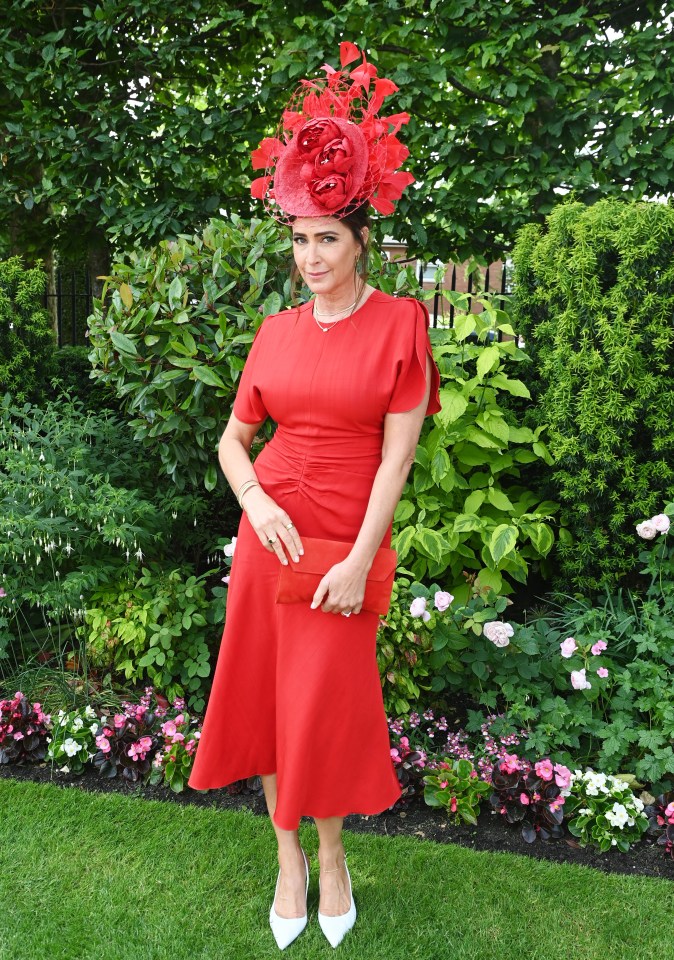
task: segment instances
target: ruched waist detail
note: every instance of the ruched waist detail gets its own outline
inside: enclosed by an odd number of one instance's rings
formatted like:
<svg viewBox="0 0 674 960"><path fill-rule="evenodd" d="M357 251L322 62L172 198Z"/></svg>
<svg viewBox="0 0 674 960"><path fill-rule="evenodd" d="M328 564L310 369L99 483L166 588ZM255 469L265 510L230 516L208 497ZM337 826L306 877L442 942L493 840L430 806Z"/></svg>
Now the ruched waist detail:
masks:
<svg viewBox="0 0 674 960"><path fill-rule="evenodd" d="M346 436L310 437L292 432L279 427L266 449L270 457L279 456L294 462L318 466L322 464L347 470L362 464L371 469L374 465L374 473L381 462L383 435L379 434Z"/></svg>

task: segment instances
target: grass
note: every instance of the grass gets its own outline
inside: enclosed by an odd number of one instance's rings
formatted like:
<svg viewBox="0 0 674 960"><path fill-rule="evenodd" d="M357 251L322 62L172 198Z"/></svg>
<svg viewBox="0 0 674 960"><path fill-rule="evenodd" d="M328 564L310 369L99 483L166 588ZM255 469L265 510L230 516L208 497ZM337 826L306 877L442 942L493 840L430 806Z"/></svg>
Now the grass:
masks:
<svg viewBox="0 0 674 960"><path fill-rule="evenodd" d="M266 922L276 876L273 833L269 821L249 813L157 802L116 794L92 794L47 784L0 780L0 960L228 960L262 960L281 956ZM601 874L583 866L553 864L504 853L492 854L407 838L349 834L345 835L359 916L354 929L335 952L324 939L316 919L318 889L315 832L310 824L301 827L302 840L312 860L309 926L283 955L300 960L338 956L344 960L593 960L665 960L671 953L674 886L667 880Z"/></svg>

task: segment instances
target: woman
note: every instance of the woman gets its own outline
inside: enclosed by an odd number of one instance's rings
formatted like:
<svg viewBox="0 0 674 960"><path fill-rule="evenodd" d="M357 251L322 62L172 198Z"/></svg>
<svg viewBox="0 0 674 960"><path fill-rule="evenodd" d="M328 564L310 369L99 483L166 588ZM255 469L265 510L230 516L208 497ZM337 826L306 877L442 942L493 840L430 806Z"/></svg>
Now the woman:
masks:
<svg viewBox="0 0 674 960"><path fill-rule="evenodd" d="M381 120L376 111L394 84L379 79L363 55L363 63L349 74L330 70L324 83L306 81L284 116L283 139L264 140L253 161L269 170L252 188L291 227L295 268L314 297L298 308L265 318L258 330L242 374L232 414L220 442L218 459L243 508L231 571L225 629L190 786L205 790L259 773L278 843L279 876L269 919L279 947L286 947L306 926L309 863L298 842L300 816L314 817L319 839L319 924L334 947L355 922L356 912L341 834L345 813L377 814L396 802L401 793L393 767L376 657L377 613L362 609L366 579L378 547L390 545L392 518L414 457L424 415L439 411L439 377L430 350L427 309L416 301L388 296L369 285L364 274L369 236L368 203L388 213L411 176L395 170L408 154L394 135L407 115ZM324 572L311 603L275 603L280 566L302 564L303 536L353 543L347 558ZM251 465L250 445L268 415L279 425L273 439ZM342 68L360 53L352 44L341 44Z"/></svg>

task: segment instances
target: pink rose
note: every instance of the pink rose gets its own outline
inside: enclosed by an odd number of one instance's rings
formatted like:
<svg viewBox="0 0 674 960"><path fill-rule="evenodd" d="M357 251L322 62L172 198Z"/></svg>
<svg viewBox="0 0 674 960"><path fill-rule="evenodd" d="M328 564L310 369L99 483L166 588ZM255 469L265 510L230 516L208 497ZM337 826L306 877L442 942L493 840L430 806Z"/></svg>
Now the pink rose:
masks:
<svg viewBox="0 0 674 960"><path fill-rule="evenodd" d="M341 138L341 132L338 125L328 118L312 119L304 124L297 134L297 148L299 156L306 161L313 160L327 144L336 139Z"/></svg>
<svg viewBox="0 0 674 960"><path fill-rule="evenodd" d="M562 658L571 658L578 648L575 640L573 637L569 637L560 644L560 650Z"/></svg>
<svg viewBox="0 0 674 960"><path fill-rule="evenodd" d="M553 774L553 767L551 761L547 758L541 761L540 761L535 764L535 771L538 776L547 781L552 780Z"/></svg>
<svg viewBox="0 0 674 960"><path fill-rule="evenodd" d="M580 670L571 672L571 682L574 689L578 690L589 689L591 688L591 684L587 681L585 668Z"/></svg>
<svg viewBox="0 0 674 960"><path fill-rule="evenodd" d="M596 656L600 654L603 651L607 649L607 643L602 640L598 640L591 648L591 653Z"/></svg>
<svg viewBox="0 0 674 960"><path fill-rule="evenodd" d="M410 612L413 617L417 618L421 617L426 610L427 601L425 597L416 597L412 602L410 606Z"/></svg>
<svg viewBox="0 0 674 960"><path fill-rule="evenodd" d="M311 168L311 179L320 179L334 173L345 174L354 164L353 148L348 138L339 137L327 143L316 157ZM308 179L304 174L305 167L301 172L302 179Z"/></svg>
<svg viewBox="0 0 674 960"><path fill-rule="evenodd" d="M483 635L497 647L502 648L510 644L510 637L514 635L514 629L511 624L499 621L491 621L484 624L483 629Z"/></svg>
<svg viewBox="0 0 674 960"><path fill-rule="evenodd" d="M651 540L655 537L658 531L651 521L646 520L637 525L636 528L637 534L644 539Z"/></svg>
<svg viewBox="0 0 674 960"><path fill-rule="evenodd" d="M451 593L443 591L436 591L434 598L434 605L441 612L447 609L453 601L454 597Z"/></svg>
<svg viewBox="0 0 674 960"><path fill-rule="evenodd" d="M607 678L609 674L609 672L607 668L601 667L597 669L597 675L601 678Z"/></svg>
<svg viewBox="0 0 674 960"><path fill-rule="evenodd" d="M670 526L670 518L665 514L660 514L651 518L650 524L651 523L659 533L668 533Z"/></svg>

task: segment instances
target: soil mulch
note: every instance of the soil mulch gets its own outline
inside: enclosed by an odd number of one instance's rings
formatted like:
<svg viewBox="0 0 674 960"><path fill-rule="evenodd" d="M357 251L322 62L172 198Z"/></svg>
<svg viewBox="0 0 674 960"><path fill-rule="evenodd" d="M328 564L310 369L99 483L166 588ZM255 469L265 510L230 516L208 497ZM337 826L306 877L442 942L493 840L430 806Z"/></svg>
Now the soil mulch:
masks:
<svg viewBox="0 0 674 960"><path fill-rule="evenodd" d="M645 876L674 880L674 860L664 855L663 847L646 838L625 854L615 849L603 853L588 847L583 848L570 836L562 840L545 842L539 839L530 845L523 839L517 825L510 826L484 806L476 827L466 824L454 825L448 821L443 811L425 805L421 797L404 798L389 811L376 816L350 815L345 820L345 828L354 832L393 836L405 835L439 843L452 843L477 850L514 853L541 859L590 867L608 873ZM249 791L236 794L229 793L226 788L200 793L188 788L179 795L166 786L134 784L120 777L102 779L94 768L87 768L82 775L66 774L46 763L37 765L8 764L0 766L0 778L51 783L63 787L76 788L91 792L117 792L139 799L149 799L233 810L247 808L257 815L267 816L264 797Z"/></svg>

